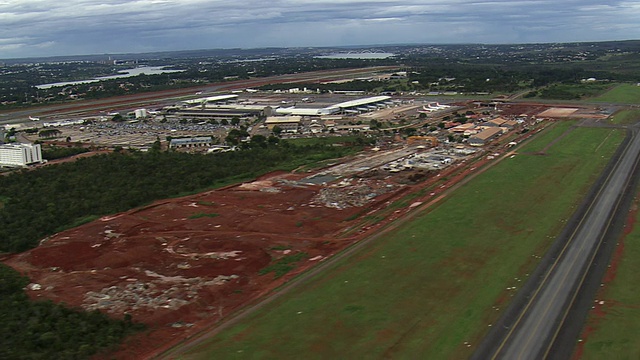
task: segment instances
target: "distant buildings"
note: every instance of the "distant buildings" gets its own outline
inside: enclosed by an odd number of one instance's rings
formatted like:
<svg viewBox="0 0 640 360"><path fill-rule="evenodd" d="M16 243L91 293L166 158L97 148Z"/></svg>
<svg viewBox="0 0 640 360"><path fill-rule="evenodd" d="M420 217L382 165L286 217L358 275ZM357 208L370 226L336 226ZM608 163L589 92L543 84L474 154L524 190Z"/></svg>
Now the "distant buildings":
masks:
<svg viewBox="0 0 640 360"><path fill-rule="evenodd" d="M277 125L281 129L286 132L291 132L295 133L300 125L302 117L300 116L274 116L266 118L265 124L269 130L273 130Z"/></svg>
<svg viewBox="0 0 640 360"><path fill-rule="evenodd" d="M4 144L0 146L0 166L25 166L36 163L42 163L42 153L40 144Z"/></svg>
<svg viewBox="0 0 640 360"><path fill-rule="evenodd" d="M469 145L476 146L482 146L498 137L502 134L502 128L498 127L490 127L473 136L469 137L468 141Z"/></svg>
<svg viewBox="0 0 640 360"><path fill-rule="evenodd" d="M169 147L173 149L178 148L186 148L205 147L209 147L213 145L213 137L191 137L189 138L183 138L171 139L170 142Z"/></svg>

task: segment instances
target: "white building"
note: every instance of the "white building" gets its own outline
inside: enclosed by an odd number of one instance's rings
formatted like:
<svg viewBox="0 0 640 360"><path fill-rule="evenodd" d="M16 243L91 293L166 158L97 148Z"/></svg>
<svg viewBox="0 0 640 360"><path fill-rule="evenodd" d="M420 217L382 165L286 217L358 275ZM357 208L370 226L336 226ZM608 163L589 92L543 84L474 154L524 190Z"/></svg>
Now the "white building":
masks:
<svg viewBox="0 0 640 360"><path fill-rule="evenodd" d="M146 118L148 114L146 109L136 109L134 112L135 118L138 119L142 118Z"/></svg>
<svg viewBox="0 0 640 360"><path fill-rule="evenodd" d="M40 144L5 144L0 146L0 165L5 166L24 166L35 163L42 163L42 153Z"/></svg>
<svg viewBox="0 0 640 360"><path fill-rule="evenodd" d="M208 147L213 145L213 137L191 137L189 138L181 138L171 139L169 147L172 148L182 148L203 147Z"/></svg>

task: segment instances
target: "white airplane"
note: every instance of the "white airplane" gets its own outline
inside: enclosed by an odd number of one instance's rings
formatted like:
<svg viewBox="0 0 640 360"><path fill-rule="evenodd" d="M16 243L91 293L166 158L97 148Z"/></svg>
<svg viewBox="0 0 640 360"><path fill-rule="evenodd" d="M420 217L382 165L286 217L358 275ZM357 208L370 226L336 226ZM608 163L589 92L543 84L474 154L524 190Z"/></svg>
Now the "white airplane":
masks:
<svg viewBox="0 0 640 360"><path fill-rule="evenodd" d="M440 102L436 102L435 104L435 108L441 109L445 109L450 107L452 106L446 105L442 105L438 103Z"/></svg>
<svg viewBox="0 0 640 360"><path fill-rule="evenodd" d="M32 121L39 121L40 119L39 117L35 117L29 116L29 119Z"/></svg>
<svg viewBox="0 0 640 360"><path fill-rule="evenodd" d="M432 107L423 106L422 109L418 110L419 113L430 113L439 110L438 108L430 108Z"/></svg>

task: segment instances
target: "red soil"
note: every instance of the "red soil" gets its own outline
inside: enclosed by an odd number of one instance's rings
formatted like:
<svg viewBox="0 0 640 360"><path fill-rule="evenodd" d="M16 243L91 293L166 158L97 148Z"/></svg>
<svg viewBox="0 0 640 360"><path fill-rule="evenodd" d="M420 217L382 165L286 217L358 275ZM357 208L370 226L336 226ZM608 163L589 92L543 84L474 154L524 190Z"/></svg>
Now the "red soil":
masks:
<svg viewBox="0 0 640 360"><path fill-rule="evenodd" d="M53 235L36 248L24 253L9 256L4 262L26 275L41 289L27 291L32 298L43 298L90 310L97 308L117 318L131 313L133 320L149 325L146 332L132 336L117 351L102 356L111 359L152 358L187 338L221 321L237 310L255 302L293 277L358 240L379 231L386 224L416 208L412 206L396 211L381 222L363 228L356 214L369 214L385 209L388 204L408 192L433 185L438 180L448 178L446 183L415 201L414 205L439 201L450 187L474 171L462 162L443 170L439 177L432 177L419 185L401 187L381 195L379 190L386 187L387 181L360 179L371 185L379 195L362 207L347 207L342 210L325 206L319 201L320 186L293 184L303 176L280 172L261 177L252 183L234 186L182 198L159 201L146 207L111 216ZM261 270L284 256L306 253L306 257L295 264L295 269L278 279L271 273L260 275ZM484 157L471 165L479 170L488 160ZM348 187L343 193L350 194Z"/></svg>
<svg viewBox="0 0 640 360"><path fill-rule="evenodd" d="M117 353L107 354L108 358L149 358L263 296L292 277L355 241L356 237L340 238L339 234L351 224L345 220L363 208L350 207L340 210L322 205L317 201L318 186L289 185L280 181L300 177L281 173L264 177L255 182L176 199L160 201L146 207L107 217L52 236L35 249L8 257L5 262L30 278L32 282L40 285L42 289L28 291L33 298L44 298L89 310L97 308L120 319L126 313L149 326L149 331L132 337ZM294 270L276 279L273 273L260 275L259 271L283 256L305 252L307 256L297 263ZM366 206L377 208L396 194L390 193L378 197Z"/></svg>

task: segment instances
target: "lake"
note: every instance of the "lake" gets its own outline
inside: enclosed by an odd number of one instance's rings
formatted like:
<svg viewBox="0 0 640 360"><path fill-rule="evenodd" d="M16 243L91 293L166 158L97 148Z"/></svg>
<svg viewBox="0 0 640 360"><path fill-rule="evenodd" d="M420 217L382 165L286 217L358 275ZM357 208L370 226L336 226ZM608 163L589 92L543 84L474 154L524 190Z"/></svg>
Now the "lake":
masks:
<svg viewBox="0 0 640 360"><path fill-rule="evenodd" d="M121 78L133 77L144 74L147 75L153 75L167 73L183 72L185 70L166 70L166 66L155 66L151 67L145 66L120 71L115 75L104 76L91 79L74 81L51 83L47 84L37 85L36 88L41 89L48 89L54 87L74 85L98 82L100 81Z"/></svg>

